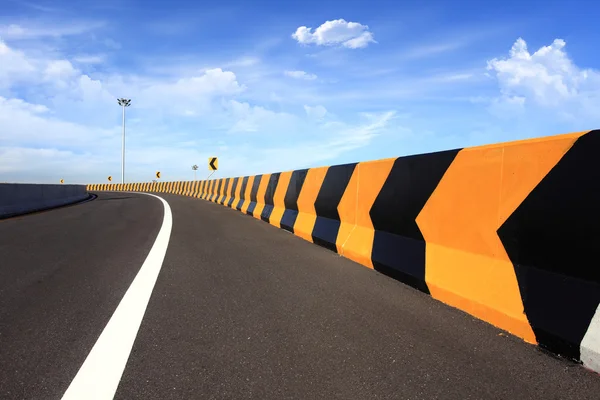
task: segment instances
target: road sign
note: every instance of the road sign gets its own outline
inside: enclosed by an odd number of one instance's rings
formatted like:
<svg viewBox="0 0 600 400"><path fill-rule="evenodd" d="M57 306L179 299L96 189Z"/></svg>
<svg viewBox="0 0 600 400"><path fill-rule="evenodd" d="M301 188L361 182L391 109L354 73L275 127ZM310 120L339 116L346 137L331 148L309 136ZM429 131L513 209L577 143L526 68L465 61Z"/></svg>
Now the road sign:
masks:
<svg viewBox="0 0 600 400"><path fill-rule="evenodd" d="M63 178L62 180L61 178L60 183L63 184L64 182Z"/></svg>
<svg viewBox="0 0 600 400"><path fill-rule="evenodd" d="M156 171L156 176L159 180L160 178L160 176L161 174L159 170L157 173Z"/></svg>
<svg viewBox="0 0 600 400"><path fill-rule="evenodd" d="M209 160L208 164L209 170L214 171L218 170L218 158L216 157L210 157Z"/></svg>
<svg viewBox="0 0 600 400"><path fill-rule="evenodd" d="M111 182L112 180L112 176L108 176L108 181Z"/></svg>

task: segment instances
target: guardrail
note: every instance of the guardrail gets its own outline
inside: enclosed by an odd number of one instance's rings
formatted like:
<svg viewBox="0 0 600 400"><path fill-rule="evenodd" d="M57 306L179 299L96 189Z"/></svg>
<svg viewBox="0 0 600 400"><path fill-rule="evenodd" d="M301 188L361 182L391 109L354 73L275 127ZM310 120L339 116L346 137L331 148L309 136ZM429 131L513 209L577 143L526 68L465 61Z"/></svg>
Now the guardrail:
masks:
<svg viewBox="0 0 600 400"><path fill-rule="evenodd" d="M597 265L600 253L600 131L596 130L404 157L269 174L204 181L89 185L88 190L163 192L197 197L230 207L281 228L412 286L441 301L560 355L579 361L589 368L600 372L600 269Z"/></svg>
<svg viewBox="0 0 600 400"><path fill-rule="evenodd" d="M6 218L14 216L61 206L81 201L87 199L89 196L85 185L20 184L16 183L2 183L0 186L0 218Z"/></svg>

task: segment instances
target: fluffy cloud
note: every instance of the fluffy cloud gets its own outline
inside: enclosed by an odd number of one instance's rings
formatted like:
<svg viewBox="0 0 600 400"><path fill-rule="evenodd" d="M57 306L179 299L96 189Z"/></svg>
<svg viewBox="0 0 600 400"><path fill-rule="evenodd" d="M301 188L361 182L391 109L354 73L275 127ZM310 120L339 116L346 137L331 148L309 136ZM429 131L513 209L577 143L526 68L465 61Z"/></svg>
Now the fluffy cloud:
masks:
<svg viewBox="0 0 600 400"><path fill-rule="evenodd" d="M224 104L232 118L233 123L228 132L259 132L263 134L271 133L283 127L287 127L299 124L300 122L296 116L282 112L275 112L260 106L253 106L246 102L241 102L234 100L230 100Z"/></svg>
<svg viewBox="0 0 600 400"><path fill-rule="evenodd" d="M44 79L49 82L56 82L60 84L66 84L68 80L72 79L79 75L79 71L77 71L69 61L65 60L53 60L48 63L45 68L43 72Z"/></svg>
<svg viewBox="0 0 600 400"><path fill-rule="evenodd" d="M579 68L569 57L565 50L566 42L561 39L555 39L551 45L542 47L532 54L528 50L526 42L520 37L513 45L507 58L496 58L488 62L487 69L494 74L499 84L502 95L497 102L505 102L504 106L518 110L522 106L530 105L546 109L558 109L572 115L597 115L597 111L600 104L600 73L596 70Z"/></svg>
<svg viewBox="0 0 600 400"><path fill-rule="evenodd" d="M95 146L100 146L103 140L119 134L118 128L108 130L88 127L83 125L56 119L46 105L28 103L20 99L7 99L0 96L0 142L6 145L17 146L27 145L45 147L49 146L57 148L66 147L77 149L91 148Z"/></svg>
<svg viewBox="0 0 600 400"><path fill-rule="evenodd" d="M312 44L328 46L341 45L344 47L354 49L367 47L369 43L376 43L372 34L369 30L369 26L354 22L348 22L343 19L327 21L313 31L312 28L304 26L298 27L296 31L292 34L292 38L303 44Z"/></svg>
<svg viewBox="0 0 600 400"><path fill-rule="evenodd" d="M34 90L41 94L46 98L64 94L64 90L76 91L82 78L90 80L89 78L74 67L70 61L62 59L35 57L30 56L23 52L10 47L4 42L0 41L0 88L10 89L23 86L27 86L29 90ZM56 93L57 88L62 90Z"/></svg>
<svg viewBox="0 0 600 400"><path fill-rule="evenodd" d="M13 84L24 81L23 80L28 76L35 72L35 67L31 61L27 58L23 52L17 51L12 49L1 40L0 41L0 87L7 87Z"/></svg>
<svg viewBox="0 0 600 400"><path fill-rule="evenodd" d="M188 115L190 111L200 114L208 112L214 98L225 96L233 96L242 92L246 89L245 85L239 83L235 74L230 71L223 71L220 67L204 71L201 75L182 78L174 82L169 82L150 80L129 86L130 97L139 99L135 102L142 108L153 108L178 114L184 112ZM128 86L118 85L123 88Z"/></svg>
<svg viewBox="0 0 600 400"><path fill-rule="evenodd" d="M114 75L105 76L101 79L96 79L83 73L68 60L64 59L33 57L12 48L0 41L0 88L15 88L25 85L32 91L38 93L40 98L51 99L55 107L69 110L75 115L80 115L86 118L106 107L113 107L117 97L126 96L133 99L133 105L139 108L158 110L161 114L169 113L178 115L189 114L199 115L207 111L213 99L222 96L233 96L244 91L246 87L238 82L236 75L232 72L217 68L209 69L174 80L145 78L133 75L126 76ZM99 61L92 58L75 57L73 61L81 63Z"/></svg>
<svg viewBox="0 0 600 400"><path fill-rule="evenodd" d="M81 65L101 61L93 56L80 55L70 58L64 57L55 49L48 53L43 45L38 49L0 42L0 177L2 181L55 182L60 178L79 183L105 181L107 175L117 175L120 169L121 117L115 98L124 96L133 100L127 112L127 170L129 180L149 179L157 167L172 179L185 179L190 165L217 153L223 162L222 172L228 175L256 173L300 167L330 160L342 153L366 145L382 131L388 129L391 115L386 114L362 115L362 122L346 123L331 114L321 105L305 106L303 113L298 104L320 104L310 99L282 105L268 106L255 103L256 95L248 92L246 85L260 87L267 93L274 93L274 88L264 88L269 83L248 74L241 78L221 64L222 68L187 70L170 77L132 74L127 75L93 72L88 75L81 70ZM287 71L292 78L311 80L313 76L303 71ZM253 66L257 59L246 58L235 65ZM290 84L281 78L283 87ZM305 151L309 156L298 156ZM278 67L274 72L281 75Z"/></svg>
<svg viewBox="0 0 600 400"><path fill-rule="evenodd" d="M304 105L304 109L306 113L309 118L319 119L323 119L327 113L327 109L323 106L319 105L313 107L306 105Z"/></svg>
<svg viewBox="0 0 600 400"><path fill-rule="evenodd" d="M284 74L289 77L297 79L309 80L313 80L317 79L317 75L313 74L310 74L304 71L298 70L296 71L285 71Z"/></svg>

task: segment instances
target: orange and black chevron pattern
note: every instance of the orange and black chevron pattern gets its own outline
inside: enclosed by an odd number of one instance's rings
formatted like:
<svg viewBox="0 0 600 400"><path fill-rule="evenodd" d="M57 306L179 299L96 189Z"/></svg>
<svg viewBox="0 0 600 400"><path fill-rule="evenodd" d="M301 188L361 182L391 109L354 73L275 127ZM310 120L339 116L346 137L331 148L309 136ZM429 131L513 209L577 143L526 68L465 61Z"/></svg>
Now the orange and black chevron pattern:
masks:
<svg viewBox="0 0 600 400"><path fill-rule="evenodd" d="M581 360L580 347L585 336L593 333L600 344L600 332L588 332L600 301L600 269L595 265L600 257L600 130L426 154L285 172L205 181L88 185L90 191L141 191L178 194L200 198L232 208L281 228L412 286L447 304L456 307L524 339L576 360Z"/></svg>

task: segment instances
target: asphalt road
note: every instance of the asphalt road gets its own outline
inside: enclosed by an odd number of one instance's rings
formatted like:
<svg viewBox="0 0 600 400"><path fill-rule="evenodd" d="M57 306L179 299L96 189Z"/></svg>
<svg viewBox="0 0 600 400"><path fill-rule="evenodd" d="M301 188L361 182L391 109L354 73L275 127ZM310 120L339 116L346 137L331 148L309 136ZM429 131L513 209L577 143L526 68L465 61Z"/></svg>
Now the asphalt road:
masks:
<svg viewBox="0 0 600 400"><path fill-rule="evenodd" d="M114 399L490 399L600 399L600 376L575 364L555 358L457 310L452 309L411 288L256 219L213 203L172 195L160 195L171 206L173 225L167 251ZM140 194L100 193L96 200L78 205L0 221L0 399L61 399L134 279L152 247L163 222L163 206L159 199Z"/></svg>

